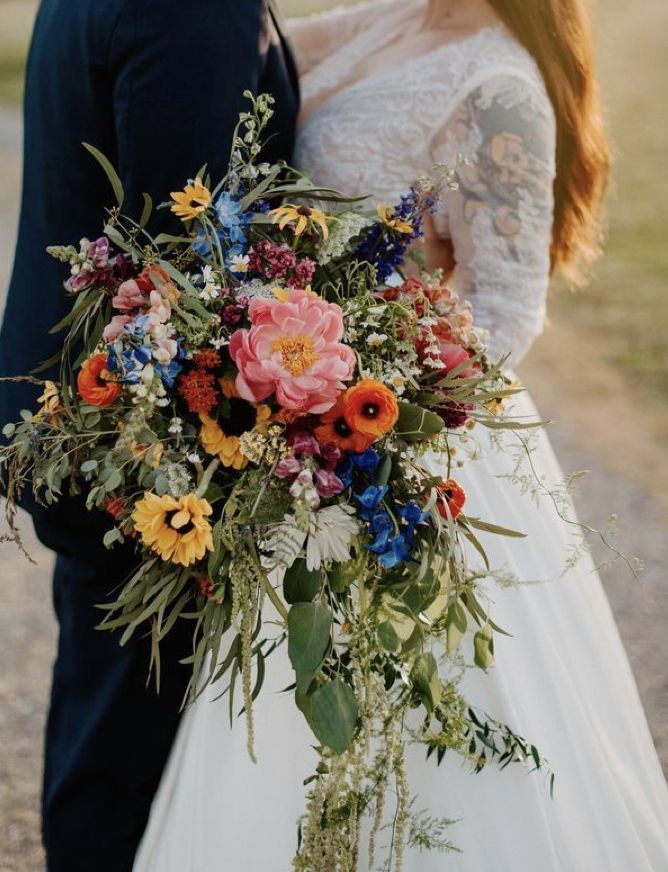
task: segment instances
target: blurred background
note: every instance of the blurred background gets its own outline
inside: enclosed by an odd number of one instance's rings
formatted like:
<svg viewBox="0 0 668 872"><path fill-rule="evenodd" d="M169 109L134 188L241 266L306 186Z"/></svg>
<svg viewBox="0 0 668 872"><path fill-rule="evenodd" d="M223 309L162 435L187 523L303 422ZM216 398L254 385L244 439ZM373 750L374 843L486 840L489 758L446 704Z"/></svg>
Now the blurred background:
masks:
<svg viewBox="0 0 668 872"><path fill-rule="evenodd" d="M668 154L668 53L664 42L668 31L667 0L605 0L599 11L599 64L616 156L607 249L589 287L577 293L556 286L551 295L550 324L521 371L545 418L552 420L550 434L565 471L592 470L580 487L577 506L584 521L601 527L611 512L619 513L619 546L643 559L647 570L638 582L620 567L603 570L603 577L628 651L664 767L668 772L668 502L668 236L668 175L665 164ZM44 869L39 837L40 753L51 665L56 645L49 579L52 558L28 534L30 524L23 524L36 565L31 565L8 545L0 551L0 872L37 872ZM0 0L0 312L11 265L21 179L21 103L24 62L37 3L32 0ZM282 0L287 15L302 15L335 5L327 0Z"/></svg>

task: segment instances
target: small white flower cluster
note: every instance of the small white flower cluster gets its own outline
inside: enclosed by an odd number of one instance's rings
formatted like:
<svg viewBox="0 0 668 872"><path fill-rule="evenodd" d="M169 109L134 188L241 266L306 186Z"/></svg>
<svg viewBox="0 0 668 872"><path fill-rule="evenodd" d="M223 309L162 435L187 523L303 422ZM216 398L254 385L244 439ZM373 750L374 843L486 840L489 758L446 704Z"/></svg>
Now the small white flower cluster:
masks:
<svg viewBox="0 0 668 872"><path fill-rule="evenodd" d="M147 418L150 418L154 406L163 408L169 406L170 400L161 379L155 372L153 365L149 363L141 370L139 383L128 385L128 392L132 397L132 403L143 408Z"/></svg>
<svg viewBox="0 0 668 872"><path fill-rule="evenodd" d="M330 224L330 233L328 238L321 243L317 257L317 262L322 266L342 256L345 252L350 240L357 236L370 223L369 219L352 212L345 212L337 216L337 221Z"/></svg>
<svg viewBox="0 0 668 872"><path fill-rule="evenodd" d="M222 287L219 273L214 271L210 265L206 265L202 271L201 280L203 286L199 293L200 298L205 301L209 302L219 297L221 293Z"/></svg>

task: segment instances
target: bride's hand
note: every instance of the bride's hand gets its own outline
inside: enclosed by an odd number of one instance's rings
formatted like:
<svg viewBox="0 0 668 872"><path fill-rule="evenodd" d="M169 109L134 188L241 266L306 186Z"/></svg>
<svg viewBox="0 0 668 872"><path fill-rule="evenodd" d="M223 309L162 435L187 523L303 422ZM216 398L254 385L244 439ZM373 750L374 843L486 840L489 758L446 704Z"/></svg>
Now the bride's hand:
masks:
<svg viewBox="0 0 668 872"><path fill-rule="evenodd" d="M444 280L449 280L454 272L456 262L454 248L452 241L437 234L432 215L426 215L424 223L424 240L422 244L422 252L425 258L427 270L431 272L439 268L443 269Z"/></svg>

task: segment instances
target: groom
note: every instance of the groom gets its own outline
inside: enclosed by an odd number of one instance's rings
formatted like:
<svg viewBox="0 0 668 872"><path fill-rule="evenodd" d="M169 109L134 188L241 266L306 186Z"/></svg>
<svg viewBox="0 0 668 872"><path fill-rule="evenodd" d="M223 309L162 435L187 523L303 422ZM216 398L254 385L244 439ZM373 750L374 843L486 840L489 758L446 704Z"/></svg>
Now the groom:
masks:
<svg viewBox="0 0 668 872"><path fill-rule="evenodd" d="M214 180L222 176L238 114L245 106L243 90L273 93L277 109L264 159L290 158L298 100L296 76L290 52L280 31L277 9L263 0L41 0L28 63L25 102L24 189L16 255L0 342L0 377L26 374L57 352L61 339L48 331L71 307L62 288L63 267L44 252L48 244L71 243L100 232L111 192L102 171L81 146L83 140L100 148L118 169L126 191L125 212L138 216L142 190L161 203L207 162ZM133 568L132 548L107 551L100 545L107 521L101 513L86 513L81 499L67 497L50 509L28 504L40 539L57 553L53 599L61 628L46 739L42 828L50 872L129 872L177 726L188 670L176 662L189 653L191 628L185 621L169 635L164 649L160 695L147 682L150 650L147 638L132 640L121 649L112 633L93 630L101 615L94 605L105 601ZM20 409L33 407L37 392L24 384L0 384L0 423L17 419ZM160 210L154 230L169 228L169 212Z"/></svg>

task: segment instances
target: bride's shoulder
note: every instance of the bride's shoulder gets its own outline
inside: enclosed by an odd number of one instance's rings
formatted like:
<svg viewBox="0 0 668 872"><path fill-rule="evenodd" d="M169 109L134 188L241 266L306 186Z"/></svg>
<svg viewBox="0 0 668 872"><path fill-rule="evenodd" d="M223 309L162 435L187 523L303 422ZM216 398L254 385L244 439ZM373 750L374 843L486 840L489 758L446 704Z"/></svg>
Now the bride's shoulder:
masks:
<svg viewBox="0 0 668 872"><path fill-rule="evenodd" d="M298 18L289 19L289 28L337 25L360 28L376 20L379 15L392 12L405 6L405 0L363 0L352 4L340 4L328 9Z"/></svg>

